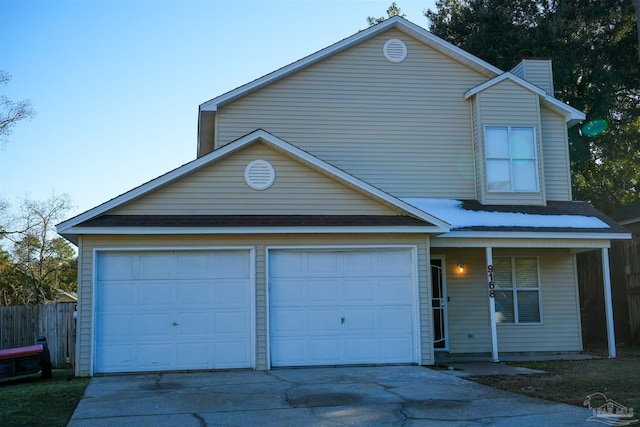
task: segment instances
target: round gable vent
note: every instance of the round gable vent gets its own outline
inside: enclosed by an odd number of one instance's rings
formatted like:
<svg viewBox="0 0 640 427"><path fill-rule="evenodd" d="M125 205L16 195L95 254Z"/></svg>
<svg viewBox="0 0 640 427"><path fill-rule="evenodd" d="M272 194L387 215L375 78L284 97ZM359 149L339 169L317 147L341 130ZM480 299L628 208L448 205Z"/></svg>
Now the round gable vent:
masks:
<svg viewBox="0 0 640 427"><path fill-rule="evenodd" d="M385 58L389 61L393 63L398 63L404 61L407 55L407 48L406 44L402 41L398 39L389 39L384 45L383 50Z"/></svg>
<svg viewBox="0 0 640 427"><path fill-rule="evenodd" d="M272 165L268 162L264 160L254 160L246 166L244 174L246 183L252 188L256 190L264 190L270 187L275 182L275 171Z"/></svg>

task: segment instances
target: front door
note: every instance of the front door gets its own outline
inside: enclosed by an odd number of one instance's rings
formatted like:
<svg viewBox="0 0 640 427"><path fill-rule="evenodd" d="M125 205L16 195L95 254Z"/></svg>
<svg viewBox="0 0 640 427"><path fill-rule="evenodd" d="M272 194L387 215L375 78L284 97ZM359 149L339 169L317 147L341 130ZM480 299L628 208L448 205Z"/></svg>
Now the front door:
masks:
<svg viewBox="0 0 640 427"><path fill-rule="evenodd" d="M444 262L444 258L434 257L431 261L432 287L432 302L434 333L434 350L448 350L447 326L448 322L447 317L447 301L445 275Z"/></svg>

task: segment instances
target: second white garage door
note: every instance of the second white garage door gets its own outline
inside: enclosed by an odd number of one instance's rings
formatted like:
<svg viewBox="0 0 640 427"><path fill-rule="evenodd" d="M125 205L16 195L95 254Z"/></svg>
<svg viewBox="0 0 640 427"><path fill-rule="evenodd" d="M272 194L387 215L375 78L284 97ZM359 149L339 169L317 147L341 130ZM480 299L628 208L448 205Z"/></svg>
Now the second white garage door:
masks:
<svg viewBox="0 0 640 427"><path fill-rule="evenodd" d="M224 250L186 251L155 251L99 252L96 261L96 284L95 373L230 368L253 367L252 344L253 307L252 302L253 279L250 250Z"/></svg>
<svg viewBox="0 0 640 427"><path fill-rule="evenodd" d="M417 285L412 249L397 249L353 250L270 250L269 255L269 289L270 353L272 366L296 366L418 362L417 303Z"/></svg>

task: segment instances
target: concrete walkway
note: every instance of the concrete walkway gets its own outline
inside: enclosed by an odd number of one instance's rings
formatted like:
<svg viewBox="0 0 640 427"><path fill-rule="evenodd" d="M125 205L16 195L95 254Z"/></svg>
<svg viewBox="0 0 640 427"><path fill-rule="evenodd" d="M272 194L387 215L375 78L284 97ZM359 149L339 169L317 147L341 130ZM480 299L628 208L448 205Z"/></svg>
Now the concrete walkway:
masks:
<svg viewBox="0 0 640 427"><path fill-rule="evenodd" d="M423 367L413 366L390 366L386 367L361 367L282 369L267 371L247 371L107 376L92 379L70 422L69 427L94 426L361 426L576 426L594 424L585 422L593 411L578 407L526 397L485 386Z"/></svg>

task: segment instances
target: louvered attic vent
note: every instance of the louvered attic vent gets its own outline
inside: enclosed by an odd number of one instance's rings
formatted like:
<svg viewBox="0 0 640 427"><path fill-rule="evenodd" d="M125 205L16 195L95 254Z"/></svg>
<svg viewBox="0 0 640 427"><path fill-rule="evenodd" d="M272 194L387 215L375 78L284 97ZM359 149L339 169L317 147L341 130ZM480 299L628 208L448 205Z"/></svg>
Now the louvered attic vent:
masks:
<svg viewBox="0 0 640 427"><path fill-rule="evenodd" d="M390 39L384 44L383 51L385 58L389 61L393 63L398 63L404 61L407 55L407 48L406 44L402 41L398 39Z"/></svg>
<svg viewBox="0 0 640 427"><path fill-rule="evenodd" d="M246 183L252 188L256 190L264 190L270 187L274 183L275 177L275 171L272 165L268 162L264 160L254 160L246 166L244 174Z"/></svg>

